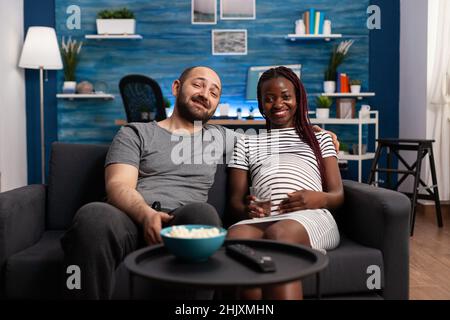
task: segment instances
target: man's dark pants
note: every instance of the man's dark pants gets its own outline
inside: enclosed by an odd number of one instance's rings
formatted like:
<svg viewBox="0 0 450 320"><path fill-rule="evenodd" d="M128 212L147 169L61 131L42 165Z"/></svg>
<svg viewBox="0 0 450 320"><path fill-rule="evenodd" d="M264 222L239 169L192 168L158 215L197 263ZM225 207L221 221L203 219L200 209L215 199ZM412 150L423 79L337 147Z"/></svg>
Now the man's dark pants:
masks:
<svg viewBox="0 0 450 320"><path fill-rule="evenodd" d="M63 287L63 296L68 299L110 299L114 289L115 270L128 254L146 245L143 239L143 233L142 226L137 225L127 214L107 203L95 202L86 205L79 209L73 220L72 224L61 240L62 247L65 253L64 264L64 270L71 265L76 265L80 267L81 275L81 289L68 289L64 280ZM217 226L221 226L221 221L214 207L206 203L193 203L178 208L171 212L174 216L169 225L194 224L201 224ZM68 278L67 274L64 279Z"/></svg>

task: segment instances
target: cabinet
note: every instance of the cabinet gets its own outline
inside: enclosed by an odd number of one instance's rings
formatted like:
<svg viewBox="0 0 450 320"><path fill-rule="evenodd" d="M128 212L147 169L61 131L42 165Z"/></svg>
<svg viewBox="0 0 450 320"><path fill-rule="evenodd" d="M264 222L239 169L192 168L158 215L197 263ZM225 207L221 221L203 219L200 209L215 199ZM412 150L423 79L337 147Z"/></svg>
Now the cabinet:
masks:
<svg viewBox="0 0 450 320"><path fill-rule="evenodd" d="M356 161L358 162L358 182L362 182L362 162L365 160L372 160L375 156L375 152L370 152L362 153L362 131L363 125L373 125L375 128L375 141L378 139L379 132L378 111L370 111L365 113L359 112L358 118L351 119L329 118L326 119L310 118L311 123L319 125L326 130L326 125L358 125L358 154L350 154L347 152L340 152L338 156L339 160ZM376 151L377 143L376 141L374 150ZM377 182L377 176L376 179Z"/></svg>

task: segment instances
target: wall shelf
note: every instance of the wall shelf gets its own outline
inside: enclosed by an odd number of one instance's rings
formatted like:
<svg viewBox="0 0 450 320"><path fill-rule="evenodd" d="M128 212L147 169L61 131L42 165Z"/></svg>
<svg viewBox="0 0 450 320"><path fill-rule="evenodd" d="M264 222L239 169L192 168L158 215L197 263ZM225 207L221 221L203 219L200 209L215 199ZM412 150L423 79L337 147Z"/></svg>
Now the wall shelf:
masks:
<svg viewBox="0 0 450 320"><path fill-rule="evenodd" d="M326 96L332 98L356 98L360 100L366 97L371 97L375 96L375 93L373 92L362 92L358 93L321 93L321 96Z"/></svg>
<svg viewBox="0 0 450 320"><path fill-rule="evenodd" d="M342 34L331 34L327 35L321 34L307 34L303 35L293 34L288 34L285 38L285 39L293 41L302 40L322 40L329 41L332 39L342 38Z"/></svg>
<svg viewBox="0 0 450 320"><path fill-rule="evenodd" d="M140 40L144 38L142 36L138 34L122 35L109 35L97 34L95 35L85 35L85 38L88 39L105 40L109 39L116 40Z"/></svg>
<svg viewBox="0 0 450 320"><path fill-rule="evenodd" d="M74 100L75 99L97 99L112 100L116 97L115 96L111 94L100 93L86 94L69 94L59 93L61 94L57 94L57 98L64 99Z"/></svg>

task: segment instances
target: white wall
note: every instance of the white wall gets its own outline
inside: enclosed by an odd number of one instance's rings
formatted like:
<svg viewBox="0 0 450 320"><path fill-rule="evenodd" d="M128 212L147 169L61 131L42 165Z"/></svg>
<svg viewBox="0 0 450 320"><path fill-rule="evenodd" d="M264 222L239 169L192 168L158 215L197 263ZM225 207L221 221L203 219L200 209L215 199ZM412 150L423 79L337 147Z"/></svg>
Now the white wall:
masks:
<svg viewBox="0 0 450 320"><path fill-rule="evenodd" d="M24 71L17 67L23 41L24 34L23 27L23 0L0 0L0 37L2 45L0 52L0 151L1 192L19 187L27 184L26 134L25 86Z"/></svg>
<svg viewBox="0 0 450 320"><path fill-rule="evenodd" d="M427 139L427 113L428 51L428 0L401 0L400 14L401 18L400 25L400 82L399 105L399 138L404 139ZM400 186L399 190L411 192L413 187L413 180L411 176ZM400 152L404 158L410 163L414 162L417 156L416 152L406 152ZM424 177L426 170L422 170L422 177ZM399 168L404 168L399 162Z"/></svg>
<svg viewBox="0 0 450 320"><path fill-rule="evenodd" d="M399 112L400 126L399 134L400 138L426 138L427 96L427 33L428 27L427 22L428 0L401 0L400 47L400 102Z"/></svg>

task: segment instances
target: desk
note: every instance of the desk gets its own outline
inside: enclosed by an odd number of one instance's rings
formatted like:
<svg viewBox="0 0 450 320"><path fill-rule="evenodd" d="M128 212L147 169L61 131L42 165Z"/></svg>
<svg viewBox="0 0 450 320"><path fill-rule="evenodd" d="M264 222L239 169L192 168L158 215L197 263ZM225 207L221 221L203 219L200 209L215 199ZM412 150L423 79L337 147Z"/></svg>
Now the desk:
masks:
<svg viewBox="0 0 450 320"><path fill-rule="evenodd" d="M134 277L138 276L167 284L176 285L218 289L222 288L245 287L256 287L284 283L301 279L312 274L316 274L316 288L318 297L320 297L320 281L319 272L328 265L328 257L320 252L301 245L287 244L269 240L234 240L226 240L225 244L241 243L249 246L259 253L270 255L275 262L277 271L269 273L260 273L228 256L223 247L206 261L202 262L187 262L178 259L167 251L163 244L144 248L136 251L127 256L125 260L125 266L130 272L130 295L132 295Z"/></svg>
<svg viewBox="0 0 450 320"><path fill-rule="evenodd" d="M345 119L337 118L317 119L319 118L310 117L310 123L320 125L324 130L327 125L358 125L358 154L350 154L347 152L340 152L338 156L339 160L354 161L358 161L358 182L362 182L362 161L374 159L376 153L372 152L362 153L362 125L375 125L375 142L378 137L378 111L371 111L365 116L359 112L358 118ZM260 126L264 127L266 122L262 119L247 120L227 119L212 119L207 122L210 124L222 125L226 126L229 125L246 127L244 126ZM125 125L127 121L123 120L116 120L115 125ZM376 175L375 181L378 181L378 172ZM375 150L377 146L377 143L375 143Z"/></svg>

